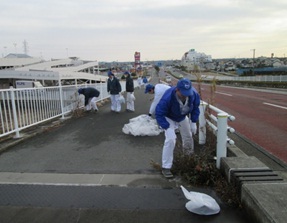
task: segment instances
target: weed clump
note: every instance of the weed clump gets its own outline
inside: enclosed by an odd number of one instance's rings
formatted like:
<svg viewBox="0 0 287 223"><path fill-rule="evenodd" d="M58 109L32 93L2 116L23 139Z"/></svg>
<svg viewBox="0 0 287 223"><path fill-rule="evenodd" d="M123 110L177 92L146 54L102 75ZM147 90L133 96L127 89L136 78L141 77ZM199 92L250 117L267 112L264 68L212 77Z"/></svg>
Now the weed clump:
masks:
<svg viewBox="0 0 287 223"><path fill-rule="evenodd" d="M216 139L211 132L207 142L204 146L200 145L195 140L195 153L191 155L188 155L182 152L182 148L181 143L178 138L177 143L175 150L172 172L181 177L182 180L186 182L192 186L201 187L205 187L210 188L215 191L220 198L228 205L234 207L241 207L239 195L237 188L227 182L227 180L216 166L215 153L216 143Z"/></svg>

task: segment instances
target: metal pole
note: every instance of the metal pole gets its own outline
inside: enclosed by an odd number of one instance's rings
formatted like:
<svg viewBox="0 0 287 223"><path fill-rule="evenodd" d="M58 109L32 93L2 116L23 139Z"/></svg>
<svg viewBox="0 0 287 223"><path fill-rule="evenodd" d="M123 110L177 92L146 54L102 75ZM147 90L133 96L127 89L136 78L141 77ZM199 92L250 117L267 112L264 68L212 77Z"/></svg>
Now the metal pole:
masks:
<svg viewBox="0 0 287 223"><path fill-rule="evenodd" d="M205 110L206 106L205 105L202 101L200 104L199 110L200 108L199 124L199 144L202 145L206 143L206 127Z"/></svg>
<svg viewBox="0 0 287 223"><path fill-rule="evenodd" d="M252 65L253 67L252 72L253 77L254 75L254 67L255 53L255 49L251 49L253 52L253 60Z"/></svg>
<svg viewBox="0 0 287 223"><path fill-rule="evenodd" d="M64 112L64 108L63 103L64 105L63 100L63 92L62 91L61 78L59 73L59 87L60 99L61 111L62 115L62 119L65 119Z"/></svg>
<svg viewBox="0 0 287 223"><path fill-rule="evenodd" d="M217 158L216 162L216 166L219 170L220 166L220 163L221 157L226 157L227 151L226 145L227 141L227 122L228 114L226 113L218 113L217 118L218 118L217 125L218 130L217 133L217 149L216 154Z"/></svg>
<svg viewBox="0 0 287 223"><path fill-rule="evenodd" d="M16 132L15 138L20 138L19 128L18 124L18 120L16 111L15 98L14 88L11 86L10 88L11 92L10 90L11 94L11 99L13 114L14 123L14 127Z"/></svg>

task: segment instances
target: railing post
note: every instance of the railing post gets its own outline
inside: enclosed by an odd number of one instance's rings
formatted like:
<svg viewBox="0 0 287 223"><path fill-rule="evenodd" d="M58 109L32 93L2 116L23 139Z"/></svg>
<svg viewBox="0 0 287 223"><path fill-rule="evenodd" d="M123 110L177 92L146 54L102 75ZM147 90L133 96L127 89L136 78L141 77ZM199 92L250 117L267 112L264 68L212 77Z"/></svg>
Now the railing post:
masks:
<svg viewBox="0 0 287 223"><path fill-rule="evenodd" d="M102 102L103 98L103 89L102 87L103 85L100 77L100 99Z"/></svg>
<svg viewBox="0 0 287 223"><path fill-rule="evenodd" d="M15 99L15 94L14 89L11 85L10 89L11 95L12 110L13 112L13 118L14 122L15 132L16 133L15 138L19 138L21 137L19 131L18 119L16 110Z"/></svg>
<svg viewBox="0 0 287 223"><path fill-rule="evenodd" d="M206 126L205 111L206 105L201 101L199 109L200 109L199 124L199 144L202 145L206 143Z"/></svg>
<svg viewBox="0 0 287 223"><path fill-rule="evenodd" d="M59 87L60 99L61 111L62 115L62 119L65 119L64 112L63 94L62 89L61 79L59 76Z"/></svg>
<svg viewBox="0 0 287 223"><path fill-rule="evenodd" d="M217 140L216 161L216 166L219 170L220 166L220 163L221 157L226 157L227 151L226 145L227 141L227 122L228 114L224 113L218 113L217 116L217 129L218 127L217 136Z"/></svg>

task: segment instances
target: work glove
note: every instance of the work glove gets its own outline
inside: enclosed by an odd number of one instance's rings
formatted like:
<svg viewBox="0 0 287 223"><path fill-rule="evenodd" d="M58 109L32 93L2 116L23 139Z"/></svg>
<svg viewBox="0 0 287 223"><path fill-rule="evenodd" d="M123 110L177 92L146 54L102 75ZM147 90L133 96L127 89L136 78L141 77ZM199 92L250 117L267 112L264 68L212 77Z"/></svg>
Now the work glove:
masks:
<svg viewBox="0 0 287 223"><path fill-rule="evenodd" d="M195 135L197 131L197 127L196 123L192 122L191 123L191 132Z"/></svg>

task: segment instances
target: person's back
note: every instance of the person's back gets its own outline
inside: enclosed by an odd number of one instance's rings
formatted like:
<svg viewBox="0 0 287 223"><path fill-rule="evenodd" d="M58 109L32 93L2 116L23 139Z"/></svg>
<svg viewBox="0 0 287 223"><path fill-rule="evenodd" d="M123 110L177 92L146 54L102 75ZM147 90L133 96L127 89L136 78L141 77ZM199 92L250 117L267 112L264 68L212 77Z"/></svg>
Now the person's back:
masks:
<svg viewBox="0 0 287 223"><path fill-rule="evenodd" d="M151 113L151 115L155 113L155 109L158 103L162 97L166 90L170 88L171 87L165 84L156 84L154 88L154 99L151 105L149 112L150 115Z"/></svg>
<svg viewBox="0 0 287 223"><path fill-rule="evenodd" d="M83 89L83 93L85 96L86 97L91 98L93 97L97 97L101 94L100 93L97 89L90 87L85 88Z"/></svg>
<svg viewBox="0 0 287 223"><path fill-rule="evenodd" d="M133 79L131 77L130 72L126 71L124 74L126 78L126 107L127 105L126 111L129 112L134 112L135 110L134 106L134 102L135 98L133 93L134 91L134 86Z"/></svg>

